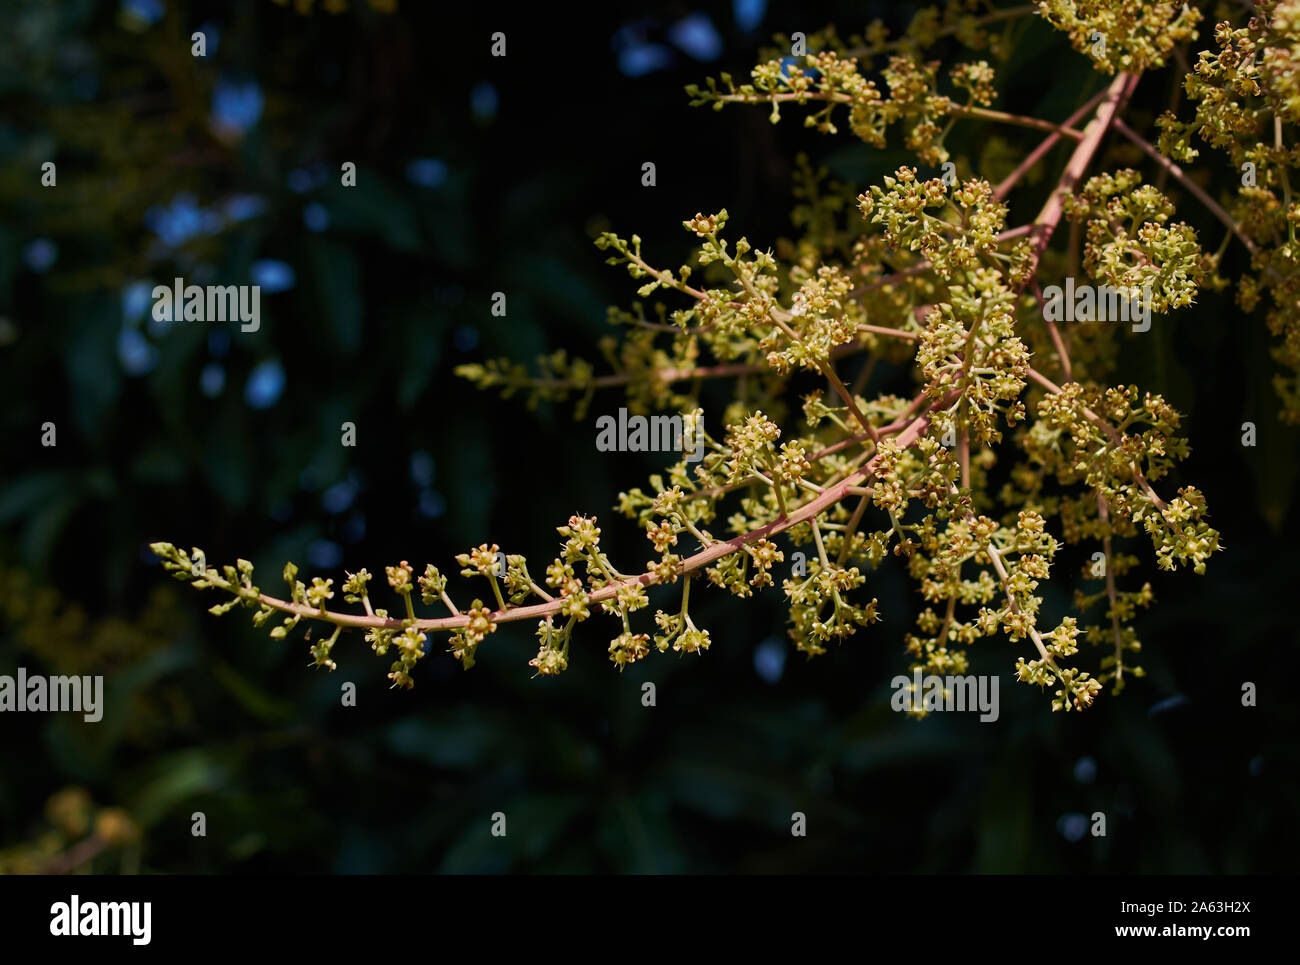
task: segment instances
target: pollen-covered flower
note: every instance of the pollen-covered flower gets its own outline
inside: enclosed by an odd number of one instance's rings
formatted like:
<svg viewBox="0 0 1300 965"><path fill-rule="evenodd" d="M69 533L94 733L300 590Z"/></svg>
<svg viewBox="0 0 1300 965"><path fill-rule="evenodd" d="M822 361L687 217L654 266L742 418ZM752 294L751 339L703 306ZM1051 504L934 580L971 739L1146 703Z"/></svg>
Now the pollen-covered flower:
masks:
<svg viewBox="0 0 1300 965"><path fill-rule="evenodd" d="M479 575L487 577L501 578L505 575L500 564L500 547L494 543L490 545L485 543L465 554L459 554L456 558L457 562L463 567L462 575L467 576Z"/></svg>
<svg viewBox="0 0 1300 965"><path fill-rule="evenodd" d="M324 579L314 576L311 587L306 590L307 601L314 607L324 608L326 601L335 595L330 588L333 583L333 579Z"/></svg>
<svg viewBox="0 0 1300 965"><path fill-rule="evenodd" d="M567 669L568 661L566 653L562 650L543 644L534 658L529 661L529 665L537 669L538 675L549 676L557 675Z"/></svg>
<svg viewBox="0 0 1300 965"><path fill-rule="evenodd" d="M408 595L412 589L411 581L413 573L413 568L407 561L403 560L396 566L386 566L387 579L390 586L401 595Z"/></svg>
<svg viewBox="0 0 1300 965"><path fill-rule="evenodd" d="M464 628L463 633L469 642L476 645L482 641L488 634L496 631L497 625L490 620L491 611L479 600L475 600L465 614L469 621Z"/></svg>
<svg viewBox="0 0 1300 965"><path fill-rule="evenodd" d="M609 652L610 658L620 670L630 663L637 661L645 657L649 652L649 636L645 634L635 634L625 631L612 641L609 646Z"/></svg>

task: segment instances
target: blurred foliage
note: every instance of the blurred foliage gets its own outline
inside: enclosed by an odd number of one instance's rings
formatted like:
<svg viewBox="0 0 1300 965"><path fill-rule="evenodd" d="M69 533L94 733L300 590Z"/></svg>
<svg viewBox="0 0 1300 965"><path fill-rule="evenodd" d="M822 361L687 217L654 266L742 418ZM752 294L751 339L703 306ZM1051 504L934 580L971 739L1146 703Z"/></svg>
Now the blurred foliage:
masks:
<svg viewBox="0 0 1300 965"><path fill-rule="evenodd" d="M535 414L472 390L451 374L459 362L580 347L605 333L605 305L627 302L626 284L588 243L602 229L635 230L663 252L683 251L680 219L725 206L749 236L773 244L789 230L793 157L808 150L841 179L864 183L897 166L901 157L767 123L762 112L690 110L681 88L713 69L743 69L772 32L911 17L908 5L870 2L762 14L763 4L651 5L561 17L548 10L452 9L442 4L290 4L12 0L0 19L0 355L5 466L0 485L0 673L105 673L108 709L99 725L57 714L0 716L0 869L172 872L826 871L1281 871L1296 860L1296 704L1277 668L1297 632L1285 606L1294 583L1296 436L1274 421L1266 332L1213 296L1133 350L1124 363L1190 413L1195 450L1186 471L1204 485L1227 547L1221 568L1195 583L1156 578L1157 605L1143 620L1148 679L1080 718L1051 715L997 663L976 661L975 671L1004 673L999 722L939 714L919 724L888 710L888 680L900 657L866 639L807 665L787 650L777 600L699 602L716 642L705 661L658 660L612 675L598 646L556 681L528 678L529 628L503 628L467 675L445 654L423 661L414 693L389 692L358 637L339 643L336 674L311 673L300 641L285 647L174 595L145 545L162 537L276 572L291 557L324 569L449 556L493 537L510 552L549 553L569 513L607 513L615 493L652 470L654 455L601 459L568 408L541 406ZM1062 118L1090 77L1087 62L1038 24L1016 39L1001 108ZM264 280L261 328L153 323L140 288L180 276L215 285ZM879 640L900 640L917 602L884 575ZM962 147L997 173L1037 139L1005 132ZM672 40L691 11L704 11L724 44L720 56ZM1109 836L1074 840L1080 817L1106 811ZM1151 84L1138 94L1153 118L1170 93ZM1259 424L1258 449L1239 447L1241 420ZM1241 681L1259 684L1259 708L1240 707ZM643 160L657 161L659 187L639 187ZM489 314L492 291L509 292L508 317ZM356 449L337 444L342 421L358 425ZM208 57L190 56L191 33L207 30ZM510 38L506 59L488 55L494 30ZM790 837L791 812L807 813L808 837ZM358 707L341 707L339 685L356 681ZM342 162L357 164L357 188L339 186ZM57 187L39 186L43 162L57 163ZM489 835L494 811L508 816L507 838ZM657 683L657 707L641 706L644 680ZM639 548L641 535L623 529L607 539ZM57 426L57 447L40 446L44 422ZM206 815L207 837L191 836L193 813ZM565 486L536 486L542 466Z"/></svg>
<svg viewBox="0 0 1300 965"><path fill-rule="evenodd" d="M47 800L44 811L44 828L35 838L0 853L0 874L65 873L85 868L94 862L109 868L108 860L115 858L122 873L130 873L138 868L140 835L139 829L124 810L114 807L97 807L84 788L68 787L54 794Z"/></svg>

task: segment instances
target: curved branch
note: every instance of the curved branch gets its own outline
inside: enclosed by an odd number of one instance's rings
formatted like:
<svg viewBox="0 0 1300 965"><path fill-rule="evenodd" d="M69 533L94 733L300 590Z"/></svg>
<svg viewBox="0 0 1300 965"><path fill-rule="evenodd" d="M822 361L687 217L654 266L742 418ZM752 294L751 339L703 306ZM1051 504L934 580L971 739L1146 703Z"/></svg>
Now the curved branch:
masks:
<svg viewBox="0 0 1300 965"><path fill-rule="evenodd" d="M856 481L869 476L878 457L878 453L841 481L810 501L781 518L742 535L714 543L681 562L678 573L684 575L704 567L761 539L775 535L818 515L846 497ZM412 626L420 630L455 630L467 625L470 619L464 615L410 621L357 614L346 614L294 603L260 593L256 598L259 603L275 610L308 619L325 621L342 627L394 629L399 630ZM564 601L559 599L548 602L499 610L488 615L492 623L545 618L559 613ZM915 443L928 425L930 409L950 405L958 394L955 390L914 418L898 436L896 442L905 449ZM623 587L635 584L649 586L660 582L655 573L648 571L636 576L609 584L589 593L589 602L598 603L614 598Z"/></svg>

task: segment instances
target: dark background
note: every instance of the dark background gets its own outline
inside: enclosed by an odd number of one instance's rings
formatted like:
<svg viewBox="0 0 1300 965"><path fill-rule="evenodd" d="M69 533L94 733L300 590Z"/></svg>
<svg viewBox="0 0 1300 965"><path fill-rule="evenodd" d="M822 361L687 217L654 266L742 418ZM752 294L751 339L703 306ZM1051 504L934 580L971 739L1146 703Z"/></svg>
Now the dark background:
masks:
<svg viewBox="0 0 1300 965"><path fill-rule="evenodd" d="M265 0L217 3L6 0L0 31L0 427L0 672L105 673L109 708L93 727L74 715L6 715L0 721L0 871L42 868L85 841L88 815L125 813L138 834L79 865L106 872L734 871L1233 872L1291 870L1296 856L1295 549L1296 431L1278 425L1264 320L1214 293L1123 344L1118 378L1164 394L1186 415L1193 453L1175 479L1203 489L1225 546L1204 575L1158 573L1149 541L1134 542L1158 604L1138 619L1148 677L1082 715L1051 714L1048 697L1012 681L1015 644L987 645L975 669L1003 674L999 721L940 714L918 723L888 709L918 597L895 565L876 575L883 623L811 663L788 647L779 592L746 602L705 591L693 613L715 642L703 659L653 656L619 675L603 653L616 624L599 617L579 628L568 673L531 680L532 624L502 626L463 673L435 638L411 693L387 690L386 665L354 633L339 640L336 673L310 670L301 631L279 643L168 579L145 548L153 539L203 547L213 563L252 558L269 593L286 558L313 576L409 560L455 572L452 555L493 540L545 568L570 513L600 514L614 560L640 561L645 540L611 511L617 494L665 464L652 454L600 455L567 404L528 411L453 376L456 364L504 354L521 361L562 346L596 361L608 304L630 305L636 285L590 244L599 229L642 234L646 252L675 267L689 250L681 219L727 207L734 231L765 247L790 234L790 170L802 150L863 189L908 157L802 129L799 110L773 128L763 108L691 109L682 86L725 70L742 79L774 32L908 22L907 4L654 4L586 6L415 3L304 16ZM1104 83L1058 34L1035 22L1000 69L1000 108L1061 119ZM210 274L210 283L289 280L290 287L262 295L262 327L152 324L130 287ZM1176 78L1167 71L1144 78L1128 120L1148 136ZM1058 148L1041 178L1012 194L1012 225L1033 218L1065 154ZM989 128L964 121L948 145L979 156ZM1233 173L1207 148L1194 175L1226 189ZM1223 231L1172 190L1212 251ZM883 366L872 391L909 388L907 373ZM190 57L190 33L211 26L207 59ZM1039 137L998 129L1023 156ZM357 188L338 186L339 163L357 163ZM1107 837L1083 833L1094 811L1107 814ZM58 162L58 187L39 187L43 161ZM1141 163L1122 150L1102 152L1101 166ZM694 13L712 25L690 34L671 27ZM339 446L340 422L357 424L357 448ZM340 707L341 682L357 683L358 707ZM807 813L808 837L790 836L791 812ZM508 293L507 317L489 314L491 292ZM507 58L488 56L495 30L507 33ZM1241 707L1242 682L1259 686L1258 708ZM642 681L657 682L658 706L641 707ZM1258 424L1258 447L1239 444L1244 420ZM488 834L494 811L507 813L507 838ZM658 186L640 186L642 162L656 162ZM57 424L57 447L39 445L44 422ZM207 815L207 837L190 836L193 812ZM592 414L622 404L607 393ZM217 136L222 118L243 132Z"/></svg>

